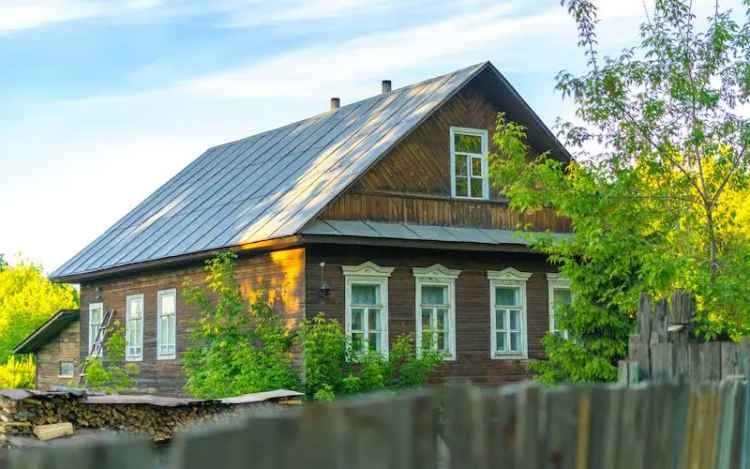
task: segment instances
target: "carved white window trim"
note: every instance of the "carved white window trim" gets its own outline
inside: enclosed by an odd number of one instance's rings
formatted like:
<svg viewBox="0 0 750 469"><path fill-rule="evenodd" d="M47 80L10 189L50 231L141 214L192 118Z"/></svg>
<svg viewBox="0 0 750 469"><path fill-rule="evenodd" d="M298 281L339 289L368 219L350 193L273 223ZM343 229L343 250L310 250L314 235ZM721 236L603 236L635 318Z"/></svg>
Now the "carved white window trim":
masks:
<svg viewBox="0 0 750 469"><path fill-rule="evenodd" d="M388 356L389 346L389 340L388 325L389 321L388 300L388 280L394 269L393 267L382 267L372 262L368 261L356 266L342 266L342 270L345 277L345 329L347 340L351 341L352 333L352 285L375 285L379 287L381 302L380 306L381 310L379 317L379 327L382 331L379 342L380 352L386 357ZM367 329L370 325L364 324L365 330L364 338L367 339ZM367 317L362 320L367 323Z"/></svg>
<svg viewBox="0 0 750 469"><path fill-rule="evenodd" d="M490 340L491 344L490 355L491 359L528 359L528 342L527 291L526 287L528 280L532 275L532 273L517 271L519 270L509 267L500 271L488 271L487 275L490 285L490 311L491 333ZM520 301L520 339L521 343L520 351L516 352L497 352L497 338L498 326L496 323L496 287L506 287L518 289L518 293Z"/></svg>
<svg viewBox="0 0 750 469"><path fill-rule="evenodd" d="M456 346L456 315L455 282L462 271L449 269L439 264L434 265L426 268L413 268L413 274L415 278L415 311L416 333L415 341L418 354L422 349L422 322L421 324L422 290L422 286L436 286L447 287L448 293L448 318L446 322L449 328L448 335L448 350L445 360L453 361L457 359Z"/></svg>

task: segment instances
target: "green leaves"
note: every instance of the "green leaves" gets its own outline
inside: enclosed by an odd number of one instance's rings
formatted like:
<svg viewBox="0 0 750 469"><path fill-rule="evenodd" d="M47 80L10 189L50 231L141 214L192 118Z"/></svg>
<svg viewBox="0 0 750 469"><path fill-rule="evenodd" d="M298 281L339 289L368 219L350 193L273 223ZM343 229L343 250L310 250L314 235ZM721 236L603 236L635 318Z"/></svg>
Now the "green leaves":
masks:
<svg viewBox="0 0 750 469"><path fill-rule="evenodd" d="M10 356L13 348L50 317L61 309L78 309L78 293L74 288L68 285L54 284L45 277L40 266L22 262L9 266L0 262L0 363L4 363Z"/></svg>
<svg viewBox="0 0 750 469"><path fill-rule="evenodd" d="M303 351L306 391L317 400L330 400L337 394L351 394L386 389L400 389L423 385L442 361L442 355L437 351L426 350L417 355L413 338L410 334L398 337L392 343L388 358L375 351L371 351L361 356L353 357L345 334L339 322L334 319L327 319L320 314L305 323L300 334Z"/></svg>
<svg viewBox="0 0 750 469"><path fill-rule="evenodd" d="M292 349L294 338L291 331L285 328L281 319L263 299L263 295L258 295L256 302L249 303L244 299L234 273L235 254L223 252L206 262L206 289L187 285L184 293L186 302L197 307L201 315L192 328L190 345L184 355L184 369L187 379L186 390L192 395L203 398L218 398L282 388L299 389L299 381L292 363Z"/></svg>
<svg viewBox="0 0 750 469"><path fill-rule="evenodd" d="M574 340L550 336L544 342L549 361L534 365L544 382L613 380L616 362L626 354L627 339L639 293L665 297L674 288L685 288L699 297L701 337L735 337L747 330L750 323L750 297L745 286L750 282L750 208L748 188L750 184L750 121L739 109L750 104L750 22L738 26L729 12L718 9L701 30L688 2L681 0L658 0L650 11L650 20L641 26L641 42L637 47L624 49L618 56L600 58L596 48L596 10L589 0L562 0L578 24L579 42L590 66L582 76L560 71L556 88L576 106L577 123L562 123L560 129L570 149L578 152L578 161L565 166L544 157L531 158L524 129L499 115L494 142L500 153L492 157L492 182L509 196L513 209L529 211L552 205L560 216L570 218L576 237L565 239L533 235L531 240L572 280L575 299L561 321Z"/></svg>

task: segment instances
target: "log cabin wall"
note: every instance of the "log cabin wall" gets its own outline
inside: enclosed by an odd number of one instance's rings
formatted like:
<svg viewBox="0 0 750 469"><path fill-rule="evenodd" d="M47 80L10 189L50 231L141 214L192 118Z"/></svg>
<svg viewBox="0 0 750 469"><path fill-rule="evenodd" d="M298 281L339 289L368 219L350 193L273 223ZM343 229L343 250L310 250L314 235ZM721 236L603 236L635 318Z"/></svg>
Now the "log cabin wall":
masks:
<svg viewBox="0 0 750 469"><path fill-rule="evenodd" d="M205 285L205 274L202 263L189 267L136 274L102 282L81 284L80 356L81 360L87 355L88 347L89 304L102 302L105 310L115 310L114 318L124 323L126 299L128 295L144 294L143 360L134 362L140 369L136 385L141 389L169 395L182 395L185 379L182 369L182 356L188 344L191 323L198 317L198 311L192 306L186 304L182 295L186 280L195 285ZM263 291L274 310L285 318L288 327L295 327L304 316L304 266L305 248L295 248L239 257L236 262L235 272L244 296L250 300ZM157 291L173 288L177 289L176 330L176 359L156 359L157 307ZM97 285L100 289L101 299L95 299Z"/></svg>
<svg viewBox="0 0 750 469"><path fill-rule="evenodd" d="M465 252L341 245L310 245L306 252L306 310L309 318L320 312L341 322L343 328L345 317L345 280L341 265L355 266L370 261L382 267L396 267L388 280L389 338L391 345L397 336L404 334L414 334L416 329L415 280L412 268L441 264L447 268L462 270L456 281L456 361L447 361L439 369L434 379L439 382L462 379L484 384L498 384L528 379L528 360L510 359L491 359L490 290L487 270L501 270L507 267L533 273L526 285L528 359L544 358L541 340L549 326L549 306L546 273L555 271L542 256L537 254ZM324 299L320 295L321 275L320 262L325 262L324 277L330 289L330 295Z"/></svg>
<svg viewBox="0 0 750 469"><path fill-rule="evenodd" d="M453 97L395 148L371 168L348 190L334 201L319 215L319 219L342 220L367 220L396 223L406 223L449 226L466 226L501 229L516 229L570 231L569 221L558 217L550 210L524 214L509 210L506 201L495 187L490 186L490 201L451 199L450 150L450 127L463 127L488 130L490 137L489 154L497 153L491 137L495 128L497 113L504 110L482 90L483 82L481 75Z"/></svg>
<svg viewBox="0 0 750 469"><path fill-rule="evenodd" d="M39 348L35 354L36 368L36 388L42 390L48 390L57 386L76 386L80 362L79 349L80 337L79 322L75 321L68 325L54 338ZM74 370L72 376L61 376L61 362L71 362Z"/></svg>

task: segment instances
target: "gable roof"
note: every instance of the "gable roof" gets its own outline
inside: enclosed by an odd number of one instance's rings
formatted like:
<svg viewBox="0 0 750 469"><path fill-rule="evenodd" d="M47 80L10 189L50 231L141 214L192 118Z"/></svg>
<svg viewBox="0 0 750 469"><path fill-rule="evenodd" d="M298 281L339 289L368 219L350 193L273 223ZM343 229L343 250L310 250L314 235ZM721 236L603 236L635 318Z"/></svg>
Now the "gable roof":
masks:
<svg viewBox="0 0 750 469"><path fill-rule="evenodd" d="M73 280L123 266L147 263L295 235L337 196L445 102L481 72L489 70L506 92L522 109L522 114L536 132L546 135L550 147L569 156L547 128L491 63L486 62L366 99L277 129L211 148L181 171L88 246L52 273L51 278L58 281Z"/></svg>
<svg viewBox="0 0 750 469"><path fill-rule="evenodd" d="M60 310L34 331L13 349L13 354L27 354L36 352L40 348L54 338L63 331L65 327L74 322L79 320L80 314L79 310Z"/></svg>

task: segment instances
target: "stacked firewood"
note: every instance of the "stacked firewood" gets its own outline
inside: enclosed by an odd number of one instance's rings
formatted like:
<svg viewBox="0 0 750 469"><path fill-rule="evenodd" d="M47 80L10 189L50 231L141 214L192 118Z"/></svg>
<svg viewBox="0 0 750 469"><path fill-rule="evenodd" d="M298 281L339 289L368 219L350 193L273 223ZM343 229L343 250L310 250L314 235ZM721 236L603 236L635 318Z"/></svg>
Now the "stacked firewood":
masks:
<svg viewBox="0 0 750 469"><path fill-rule="evenodd" d="M75 395L55 395L51 396L38 396L17 400L0 397L0 441L5 441L6 436L30 436L34 428L41 425L69 422L77 429L82 428L129 432L149 435L155 441L169 440L177 430L184 426L218 419L246 412L248 406L229 405L214 401L196 401L178 405L163 406L144 403L113 403L93 404L87 401L85 396ZM268 403L252 405L264 407L276 405Z"/></svg>

